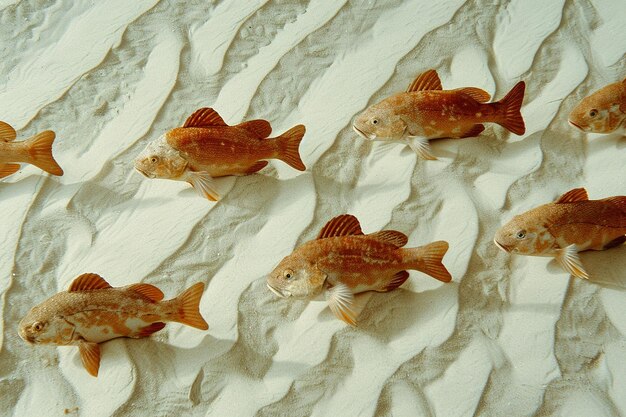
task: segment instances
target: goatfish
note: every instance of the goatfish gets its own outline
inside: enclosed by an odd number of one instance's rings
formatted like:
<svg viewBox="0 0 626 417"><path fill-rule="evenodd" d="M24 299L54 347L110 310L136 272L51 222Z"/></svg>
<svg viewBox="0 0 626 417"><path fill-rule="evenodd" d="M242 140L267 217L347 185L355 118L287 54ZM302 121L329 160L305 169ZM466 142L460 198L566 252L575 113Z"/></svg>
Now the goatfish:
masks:
<svg viewBox="0 0 626 417"><path fill-rule="evenodd" d="M68 290L57 294L31 309L19 324L19 335L25 341L32 344L40 344L71 345L78 346L82 363L89 374L97 377L100 365L100 343L119 337L139 338L148 336L164 328L165 322L174 321L203 330L208 330L208 325L199 312L199 304L204 288L204 283L196 283L173 300L162 301L164 296L161 290L152 285L143 283L115 288L98 275L93 273L87 273L79 276L73 281Z"/></svg>
<svg viewBox="0 0 626 417"><path fill-rule="evenodd" d="M509 253L525 255L554 257L567 272L577 277L588 279L590 275L585 271L577 252L588 250L603 250L622 245L626 240L626 196L618 196L597 200L589 200L587 192L584 188L576 188L564 194L554 202L543 205L516 216L496 232L494 242L499 248Z"/></svg>
<svg viewBox="0 0 626 417"><path fill-rule="evenodd" d="M601 133L605 134L614 132L620 129L626 128L626 78L620 82L613 83L604 87L583 99L572 111L569 116L569 123L584 132Z"/></svg>
<svg viewBox="0 0 626 417"><path fill-rule="evenodd" d="M354 326L359 313L354 295L369 291L388 292L400 287L409 277L408 269L418 270L446 283L451 281L451 276L442 263L442 259L448 249L448 242L440 241L416 248L403 248L409 240L405 234L392 229L364 235L356 217L346 214L334 218L325 225L316 239L300 246L290 255L284 258L267 278L267 287L279 297L306 300L314 300L323 296L336 317Z"/></svg>
<svg viewBox="0 0 626 417"><path fill-rule="evenodd" d="M436 70L429 70L418 76L409 86L406 91L387 98L369 107L354 120L353 127L356 133L365 139L390 142L399 142L407 145L423 159L432 160L438 159L432 154L429 140L443 138L462 138L478 136L485 128L483 123L492 122L500 125L517 135L524 135L525 125L520 110L524 96L525 82L519 81L503 99L497 102L487 103L490 99L490 94L480 88L468 87L451 90L444 90Z"/></svg>
<svg viewBox="0 0 626 417"><path fill-rule="evenodd" d="M13 127L0 120L0 179L17 172L20 168L19 162L31 164L53 175L62 176L63 170L54 159L52 153L52 147L55 137L55 132L48 130L40 133L27 140L19 142L15 141L17 135Z"/></svg>
<svg viewBox="0 0 626 417"><path fill-rule="evenodd" d="M213 178L232 175L241 176L254 173L264 168L268 163L268 159L278 159L303 172L306 168L299 155L299 145L305 133L305 126L297 125L276 138L268 138L272 130L270 124L265 120L253 120L233 126L227 125L216 111L210 108L201 108L193 113L181 127L170 130L148 145L135 160L135 168L146 177L185 181L191 184L200 195L212 201L220 200Z"/></svg>

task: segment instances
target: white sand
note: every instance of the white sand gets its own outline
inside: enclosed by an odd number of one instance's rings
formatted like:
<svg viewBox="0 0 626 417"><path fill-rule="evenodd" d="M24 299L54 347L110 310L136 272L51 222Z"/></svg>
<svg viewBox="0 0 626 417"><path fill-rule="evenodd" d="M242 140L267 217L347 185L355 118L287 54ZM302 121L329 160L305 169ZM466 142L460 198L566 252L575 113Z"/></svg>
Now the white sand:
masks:
<svg viewBox="0 0 626 417"><path fill-rule="evenodd" d="M510 216L551 200L571 188L586 186L592 199L625 194L623 137L584 135L567 124L568 111L586 94L626 76L626 10L623 0L564 1L516 0L495 7L491 1L291 1L158 2L154 0L92 2L0 0L0 118L17 128L19 141L47 128L58 132L54 152L67 175L56 179L29 165L0 184L0 295L0 414L22 416L142 416L146 415L289 416L626 416L626 272L626 247L582 255L593 282L572 279L548 258L510 257L491 244L494 232ZM390 227L409 234L409 247L445 238L452 245L444 260L455 280L447 286L414 271L400 291L372 296L355 330L335 319L323 302L289 302L275 297L265 286L265 275L298 244L313 238L329 218L346 211L358 216L366 233ZM118 339L104 344L99 378L91 378L82 368L75 348L27 345L17 336L16 325L29 308L63 289L82 272L98 272L116 287L141 281L157 285L171 298L198 280L208 284L200 309L210 325L208 333L173 323L147 340ZM218 181L224 199L216 205L199 198L185 183L145 179L133 170L132 159L146 144L202 106L214 106L229 124L260 117L271 121L275 135L300 122L308 127L300 152L310 170L301 174L277 161L259 175ZM405 88L419 72L437 68L445 88L480 86L499 99L520 79L528 84L523 110L528 133L518 138L491 124L479 138L434 143L439 161L422 161L402 146L379 146L364 142L351 131L351 120L368 105Z"/></svg>

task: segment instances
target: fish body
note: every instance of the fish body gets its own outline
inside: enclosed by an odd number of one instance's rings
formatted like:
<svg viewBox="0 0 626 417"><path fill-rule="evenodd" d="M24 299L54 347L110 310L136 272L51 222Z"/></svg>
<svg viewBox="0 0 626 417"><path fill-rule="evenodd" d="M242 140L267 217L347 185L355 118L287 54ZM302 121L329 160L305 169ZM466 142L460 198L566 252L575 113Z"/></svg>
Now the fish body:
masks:
<svg viewBox="0 0 626 417"><path fill-rule="evenodd" d="M90 374L97 376L100 362L100 352L98 344L119 337L127 337L136 338L145 337L165 327L165 322L174 321L205 330L209 327L198 311L198 306L204 287L204 283L197 283L175 299L163 301L163 294L158 288L148 284L136 284L124 287L113 288L102 278L96 274L87 273L76 278L67 291L60 292L32 309L20 322L19 333L23 340L35 344L75 345L79 347L83 364Z"/></svg>
<svg viewBox="0 0 626 417"><path fill-rule="evenodd" d="M448 248L447 242L441 241L417 248L402 248L407 242L408 238L400 232L390 230L364 235L356 218L350 215L341 215L329 221L316 239L300 246L290 255L283 259L269 276L267 282L269 289L281 297L309 300L319 299L322 295L327 299L330 307L337 317L352 325L356 323L355 295L368 291L387 292L397 288L405 282L409 275L406 269L415 269L430 275L444 282L450 282L451 276L441 262Z"/></svg>
<svg viewBox="0 0 626 417"><path fill-rule="evenodd" d="M189 182L202 196L214 201L220 199L212 178L234 175L238 176L251 174L260 170L266 166L269 159L279 159L301 171L306 169L299 155L299 145L305 132L304 125L298 125L276 138L268 138L271 132L270 123L264 120L253 120L234 126L228 126L214 109L202 108L193 113L182 127L172 129L147 146L135 160L135 168L149 178L159 178L184 181Z"/></svg>
<svg viewBox="0 0 626 417"><path fill-rule="evenodd" d="M569 121L572 125L585 132L602 133L611 133L620 130L624 131L626 127L626 77L623 81L614 83L606 86L583 99L572 111L569 116Z"/></svg>
<svg viewBox="0 0 626 417"><path fill-rule="evenodd" d="M11 126L4 122L0 121L0 179L19 171L20 165L17 163L26 163L34 165L53 175L59 176L63 175L63 170L54 159L52 153L52 147L55 137L55 133L49 130L40 133L25 141L16 142L16 132Z"/></svg>
<svg viewBox="0 0 626 417"><path fill-rule="evenodd" d="M443 138L461 138L477 136L485 129L483 123L496 123L521 136L526 130L520 111L525 89L525 82L519 82L500 102L486 103L491 97L486 91L471 87L443 91L438 74L432 69L416 77L405 93L400 93L387 98L371 106L355 119L353 126L354 130L365 139L406 143L424 159L436 159L431 152L428 140Z"/></svg>
<svg viewBox="0 0 626 417"><path fill-rule="evenodd" d="M626 196L619 196L596 200L589 200L585 188L578 188L564 194L555 202L540 206L515 217L497 232L494 241L498 247L508 252L525 255L554 257L565 270L578 277L588 279L589 275L584 269L577 253L586 250L601 250L620 245L626 241Z"/></svg>

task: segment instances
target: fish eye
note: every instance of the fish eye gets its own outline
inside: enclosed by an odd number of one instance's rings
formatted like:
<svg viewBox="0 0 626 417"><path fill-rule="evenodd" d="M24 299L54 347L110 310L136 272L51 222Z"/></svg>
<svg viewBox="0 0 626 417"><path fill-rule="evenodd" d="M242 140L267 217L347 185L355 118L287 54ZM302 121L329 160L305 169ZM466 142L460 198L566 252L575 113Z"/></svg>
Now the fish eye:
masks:
<svg viewBox="0 0 626 417"><path fill-rule="evenodd" d="M156 163L158 161L158 157L156 156L152 156L150 159L150 160L152 163Z"/></svg>
<svg viewBox="0 0 626 417"><path fill-rule="evenodd" d="M598 113L599 112L595 109L591 109L589 113L590 118L591 117L595 117Z"/></svg>
<svg viewBox="0 0 626 417"><path fill-rule="evenodd" d="M290 269L286 269L283 273L283 277L286 279L290 279L294 276L294 272Z"/></svg>
<svg viewBox="0 0 626 417"><path fill-rule="evenodd" d="M526 235L526 231L524 230L522 230L517 232L516 237L519 239L524 239Z"/></svg>
<svg viewBox="0 0 626 417"><path fill-rule="evenodd" d="M378 124L378 119L373 119L372 122L372 124L376 124L374 125Z"/></svg>
<svg viewBox="0 0 626 417"><path fill-rule="evenodd" d="M42 330L44 326L43 323L39 322L35 322L33 325L33 329L36 331L40 331Z"/></svg>

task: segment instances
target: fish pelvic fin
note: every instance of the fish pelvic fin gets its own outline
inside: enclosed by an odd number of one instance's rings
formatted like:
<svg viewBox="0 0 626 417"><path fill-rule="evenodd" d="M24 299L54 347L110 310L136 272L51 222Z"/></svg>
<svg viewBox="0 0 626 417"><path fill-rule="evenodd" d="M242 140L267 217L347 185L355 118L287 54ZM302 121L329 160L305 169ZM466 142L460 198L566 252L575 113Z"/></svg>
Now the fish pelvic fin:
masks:
<svg viewBox="0 0 626 417"><path fill-rule="evenodd" d="M32 138L26 141L26 145L31 159L28 162L53 175L62 176L64 171L62 169L55 160L52 154L52 147L55 137L55 132L47 130L36 135Z"/></svg>
<svg viewBox="0 0 626 417"><path fill-rule="evenodd" d="M576 245L573 244L568 246L557 251L556 259L561 266L569 273L574 276L585 279L589 279L588 273L586 272L578 255L578 251Z"/></svg>
<svg viewBox="0 0 626 417"><path fill-rule="evenodd" d="M524 96L525 90L525 82L520 80L503 99L498 102L502 109L501 119L496 122L511 132L517 135L523 135L525 132L525 124L520 111Z"/></svg>
<svg viewBox="0 0 626 417"><path fill-rule="evenodd" d="M185 175L185 179L196 191L200 196L206 198L211 201L217 201L220 199L220 195L217 191L214 179L206 172L202 171L188 171Z"/></svg>
<svg viewBox="0 0 626 417"><path fill-rule="evenodd" d="M78 345L81 359L82 363L84 367L91 376L97 377L99 370L101 354L100 351L100 347L97 343L89 342L85 340L81 340Z"/></svg>
<svg viewBox="0 0 626 417"><path fill-rule="evenodd" d="M277 153L276 158L281 160L297 170L302 171L306 170L306 167L301 159L299 152L299 146L306 130L304 125L297 125L292 128L275 139L277 146Z"/></svg>
<svg viewBox="0 0 626 417"><path fill-rule="evenodd" d="M443 264L442 260L449 247L448 241L437 241L421 247L415 248L400 249L406 254L406 261L410 269L415 269L433 277L438 280L446 283L452 280L450 273Z"/></svg>
<svg viewBox="0 0 626 417"><path fill-rule="evenodd" d="M8 163L6 164L0 164L0 179L8 176L13 174L19 170L21 165L12 163Z"/></svg>
<svg viewBox="0 0 626 417"><path fill-rule="evenodd" d="M204 283L200 282L193 285L173 300L177 305L177 317L173 320L189 326L203 330L207 330L209 326L200 313L199 308L199 304L205 287Z"/></svg>

